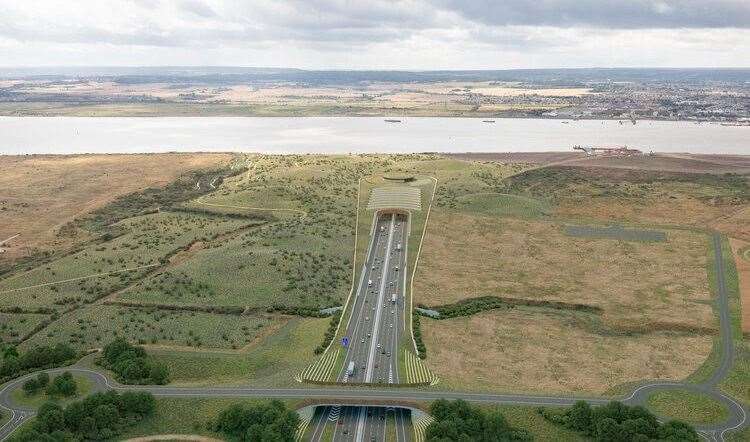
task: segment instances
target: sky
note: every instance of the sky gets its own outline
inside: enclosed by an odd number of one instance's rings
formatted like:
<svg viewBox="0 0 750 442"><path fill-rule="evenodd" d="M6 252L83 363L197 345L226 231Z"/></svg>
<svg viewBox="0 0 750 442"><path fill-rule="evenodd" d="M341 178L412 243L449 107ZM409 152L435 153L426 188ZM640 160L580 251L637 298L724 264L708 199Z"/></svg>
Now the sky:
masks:
<svg viewBox="0 0 750 442"><path fill-rule="evenodd" d="M6 0L0 3L0 67L60 66L238 66L319 69L401 69L406 70L589 67L750 67L750 0L311 0Z"/></svg>

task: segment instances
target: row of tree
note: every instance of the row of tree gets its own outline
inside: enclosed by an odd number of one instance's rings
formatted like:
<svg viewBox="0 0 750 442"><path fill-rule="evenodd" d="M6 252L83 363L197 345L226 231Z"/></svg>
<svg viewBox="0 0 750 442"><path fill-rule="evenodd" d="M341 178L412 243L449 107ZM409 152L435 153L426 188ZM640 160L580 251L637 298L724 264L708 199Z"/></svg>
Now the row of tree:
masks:
<svg viewBox="0 0 750 442"><path fill-rule="evenodd" d="M463 400L449 401L441 399L432 403L430 411L434 421L426 428L426 440L433 442L465 441L500 442L531 441L532 437L525 431L510 426L503 415L498 410L490 410L486 411L478 407L470 405Z"/></svg>
<svg viewBox="0 0 750 442"><path fill-rule="evenodd" d="M56 376L50 384L50 378L48 373L44 372L39 373L36 377L31 378L24 382L23 389L27 396L33 395L44 389L47 395L51 397L69 397L74 396L77 392L77 384L71 373L66 371L60 375Z"/></svg>
<svg viewBox="0 0 750 442"><path fill-rule="evenodd" d="M330 321L329 326L325 333L323 341L319 346L314 349L314 354L318 355L323 353L330 343L335 336L337 327L341 316L341 311L336 311L332 316Z"/></svg>
<svg viewBox="0 0 750 442"><path fill-rule="evenodd" d="M119 381L126 384L152 384L161 385L166 384L169 380L169 371L166 365L158 362L148 355L143 347L131 345L123 337L119 337L104 347L102 357L99 361L99 364L112 371L117 375Z"/></svg>
<svg viewBox="0 0 750 442"><path fill-rule="evenodd" d="M661 440L673 441L696 442L700 440L698 435L692 426L680 421L671 421L661 424L653 414L643 407L639 406L628 406L616 401L597 407L593 407L585 401L578 401L563 413L552 413L544 409L538 410L547 419L602 442L635 442Z"/></svg>
<svg viewBox="0 0 750 442"><path fill-rule="evenodd" d="M283 402L275 400L254 405L244 404L235 404L222 411L213 425L214 431L224 434L233 440L252 442L294 442L299 422L299 418L296 412L287 408Z"/></svg>
<svg viewBox="0 0 750 442"><path fill-rule="evenodd" d="M113 390L106 393L97 393L70 404L64 408L53 402L47 402L40 407L36 418L31 425L23 427L11 440L16 442L61 441L95 441L111 439L119 434L127 427L138 423L144 418L153 414L156 406L155 400L150 393L142 392L127 392L119 394Z"/></svg>
<svg viewBox="0 0 750 442"><path fill-rule="evenodd" d="M426 358L426 346L423 341L421 333L420 322L420 317L418 313L413 313L412 318L413 334L416 344L419 358L424 359Z"/></svg>
<svg viewBox="0 0 750 442"><path fill-rule="evenodd" d="M53 346L45 345L34 347L23 353L19 353L15 347L7 347L3 349L3 358L0 367L0 381L3 381L17 377L26 372L38 369L42 369L54 367L70 362L77 357L77 353L70 345L63 343L59 343Z"/></svg>

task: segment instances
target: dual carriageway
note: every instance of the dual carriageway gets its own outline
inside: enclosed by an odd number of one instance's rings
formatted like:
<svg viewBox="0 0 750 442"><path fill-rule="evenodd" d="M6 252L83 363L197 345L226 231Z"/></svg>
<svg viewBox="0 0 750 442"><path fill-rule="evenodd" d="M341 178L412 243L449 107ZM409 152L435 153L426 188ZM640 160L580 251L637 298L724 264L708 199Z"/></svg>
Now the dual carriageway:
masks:
<svg viewBox="0 0 750 442"><path fill-rule="evenodd" d="M405 295L409 220L407 215L401 212L381 211L376 214L366 258L361 273L351 314L346 327L347 344L343 367L337 378L338 383L369 384L398 384L400 379L398 356L401 341L406 334L406 321L407 309ZM334 405L317 407L311 423L311 441L319 441L332 432L334 441L383 441L394 437L398 441L410 441L412 435L409 410L404 408L363 406L344 406ZM395 428L389 429L389 423Z"/></svg>

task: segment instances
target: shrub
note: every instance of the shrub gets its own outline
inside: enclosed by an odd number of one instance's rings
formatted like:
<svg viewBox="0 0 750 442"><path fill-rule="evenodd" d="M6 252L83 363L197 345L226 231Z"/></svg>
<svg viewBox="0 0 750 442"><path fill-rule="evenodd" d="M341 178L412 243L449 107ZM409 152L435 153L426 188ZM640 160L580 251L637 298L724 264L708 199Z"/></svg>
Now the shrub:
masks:
<svg viewBox="0 0 750 442"><path fill-rule="evenodd" d="M99 362L100 364L116 373L120 381L127 384L153 384L162 385L168 383L169 379L169 372L166 365L159 363L149 356L143 348L139 346L134 346L129 343L123 338L119 337L104 347L103 356Z"/></svg>
<svg viewBox="0 0 750 442"><path fill-rule="evenodd" d="M319 346L314 349L314 354L318 355L323 353L335 336L337 327L341 316L341 311L338 311L333 314L329 323L329 326L325 333L323 342Z"/></svg>
<svg viewBox="0 0 750 442"><path fill-rule="evenodd" d="M25 394L29 396L33 395L37 393L40 387L37 380L33 378L31 378L24 382L23 387Z"/></svg>
<svg viewBox="0 0 750 442"><path fill-rule="evenodd" d="M52 396L60 396L67 397L74 396L77 392L77 385L71 373L66 371L62 374L54 378L51 383L47 386L46 391L47 395Z"/></svg>
<svg viewBox="0 0 750 442"><path fill-rule="evenodd" d="M151 393L141 392L127 392L120 394L114 391L104 393L96 393L82 400L71 403L64 409L59 405L53 402L47 402L40 407L37 416L32 425L22 427L11 440L18 442L92 440L103 440L113 438L122 432L127 426L136 424L144 418L153 414L155 410L155 401Z"/></svg>
<svg viewBox="0 0 750 442"><path fill-rule="evenodd" d="M214 424L214 430L228 436L234 440L249 441L283 441L294 442L299 421L297 413L288 409L284 403L276 400L256 405L235 404L222 411Z"/></svg>
<svg viewBox="0 0 750 442"><path fill-rule="evenodd" d="M73 360L77 355L74 349L67 344L59 343L53 346L49 346L45 345L34 347L24 353L20 354L14 349L5 349L0 367L0 376L6 380L16 377L24 373L37 369L50 368L62 365Z"/></svg>
<svg viewBox="0 0 750 442"><path fill-rule="evenodd" d="M501 441L505 442L520 441L531 441L532 437L525 431L511 427L502 414L495 410L491 411L484 411L478 407L472 406L462 400L450 401L440 399L432 403L430 410L434 420L426 429L426 441L433 441Z"/></svg>
<svg viewBox="0 0 750 442"><path fill-rule="evenodd" d="M700 440L694 428L684 422L676 421L670 421L664 424L660 424L654 415L641 406L628 406L616 401L594 408L584 401L578 401L562 414L552 414L543 409L539 410L544 418L590 437L598 441L614 441L633 442L647 440L676 440L690 442L696 442Z"/></svg>

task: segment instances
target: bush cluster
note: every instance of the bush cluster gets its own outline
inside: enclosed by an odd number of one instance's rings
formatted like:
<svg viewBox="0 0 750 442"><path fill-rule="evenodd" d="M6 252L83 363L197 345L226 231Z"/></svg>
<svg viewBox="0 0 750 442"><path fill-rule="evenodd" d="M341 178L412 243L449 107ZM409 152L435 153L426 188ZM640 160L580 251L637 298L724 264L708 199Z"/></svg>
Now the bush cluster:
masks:
<svg viewBox="0 0 750 442"><path fill-rule="evenodd" d="M28 395L32 395L37 393L40 389L46 389L49 384L49 374L45 372L40 372L35 378L31 378L24 382L23 387L24 392Z"/></svg>
<svg viewBox="0 0 750 442"><path fill-rule="evenodd" d="M136 424L144 418L153 414L156 406L154 398L150 393L142 392L127 392L120 394L114 391L104 393L96 393L80 401L73 402L64 409L59 405L53 402L47 402L40 407L37 416L32 425L23 427L12 440L16 442L61 441L95 441L111 439L121 433L126 427Z"/></svg>
<svg viewBox="0 0 750 442"><path fill-rule="evenodd" d="M213 426L214 430L227 436L232 440L245 441L263 441L294 442L299 422L299 418L296 412L289 410L283 402L275 400L256 405L236 404L229 407L221 412Z"/></svg>
<svg viewBox="0 0 750 442"><path fill-rule="evenodd" d="M119 337L104 347L103 356L99 362L102 366L111 370L118 375L118 381L128 384L153 384L162 385L167 383L169 379L169 372L167 366L153 360L142 347L132 345L123 338Z"/></svg>
<svg viewBox="0 0 750 442"><path fill-rule="evenodd" d="M543 409L538 410L546 419L603 442L635 442L661 440L693 442L701 440L693 427L683 422L674 420L661 424L656 417L643 407L639 406L628 406L616 401L594 408L584 401L578 401L571 407L561 414L550 413Z"/></svg>
<svg viewBox="0 0 750 442"><path fill-rule="evenodd" d="M426 428L426 440L437 442L462 441L502 442L523 441L531 441L532 437L524 430L517 429L510 426L503 415L498 410L485 411L476 406L472 406L462 400L450 401L441 399L432 403L430 411L434 421Z"/></svg>
<svg viewBox="0 0 750 442"><path fill-rule="evenodd" d="M124 219L143 214L152 213L161 209L176 207L180 203L192 199L212 191L209 182L216 178L218 183L223 183L223 179L241 173L240 169L220 168L222 169L211 169L188 172L163 187L157 188L149 188L122 196L102 207L91 212L87 215L74 221L75 225L94 231L106 231L107 226L114 224ZM200 186L196 188L196 182L201 182Z"/></svg>
<svg viewBox="0 0 750 442"><path fill-rule="evenodd" d="M2 363L0 366L0 375L4 381L18 376L24 373L32 370L56 367L72 361L77 355L74 349L66 343L59 343L53 346L49 346L45 345L34 347L24 353L19 354L14 347L9 347L4 350Z"/></svg>
<svg viewBox="0 0 750 442"><path fill-rule="evenodd" d="M472 315L484 311L502 308L512 308L512 306L500 298L491 296L467 299L458 302L438 307L436 309L440 314L439 318L441 319Z"/></svg>
<svg viewBox="0 0 750 442"><path fill-rule="evenodd" d="M47 395L53 397L69 397L74 396L77 392L77 384L71 373L67 371L57 376L50 382L49 374L45 372L39 373L36 377L31 378L24 382L23 387L24 392L28 395L32 395L44 388Z"/></svg>
<svg viewBox="0 0 750 442"><path fill-rule="evenodd" d="M330 321L329 326L325 333L323 341L319 346L315 348L314 353L317 355L322 354L335 336L337 327L341 316L341 311L336 311L332 316Z"/></svg>
<svg viewBox="0 0 750 442"><path fill-rule="evenodd" d="M426 347L421 336L420 321L419 315L413 312L412 317L413 333L417 348L419 359L426 359Z"/></svg>

